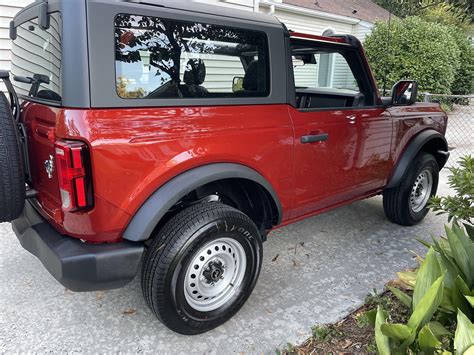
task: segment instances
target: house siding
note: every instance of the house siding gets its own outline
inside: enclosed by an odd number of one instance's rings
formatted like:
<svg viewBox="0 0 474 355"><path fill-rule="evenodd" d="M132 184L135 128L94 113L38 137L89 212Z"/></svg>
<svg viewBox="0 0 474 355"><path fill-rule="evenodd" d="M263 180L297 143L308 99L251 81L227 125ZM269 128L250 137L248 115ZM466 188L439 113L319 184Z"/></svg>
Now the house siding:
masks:
<svg viewBox="0 0 474 355"><path fill-rule="evenodd" d="M32 0L0 0L0 70L11 70L11 41L9 37L9 26L10 22L15 15L20 9L29 4L33 2ZM0 91L5 91L3 83L0 83Z"/></svg>

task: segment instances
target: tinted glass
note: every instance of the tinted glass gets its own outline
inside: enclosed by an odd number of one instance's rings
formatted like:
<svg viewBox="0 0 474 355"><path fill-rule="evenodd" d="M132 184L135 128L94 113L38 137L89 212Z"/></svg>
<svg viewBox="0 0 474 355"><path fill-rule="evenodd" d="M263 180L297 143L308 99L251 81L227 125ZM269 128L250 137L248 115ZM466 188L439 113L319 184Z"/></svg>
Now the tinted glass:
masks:
<svg viewBox="0 0 474 355"><path fill-rule="evenodd" d="M33 78L33 82L27 83L16 81L12 82L18 94L54 101L61 101L61 21L60 13L53 13L50 17L50 27L45 30L39 27L36 19L23 23L17 27L17 37L13 42L11 71L13 75L29 78Z"/></svg>
<svg viewBox="0 0 474 355"><path fill-rule="evenodd" d="M268 96L269 90L267 62L268 58L267 39L265 33L208 24L180 21L144 16L120 14L115 20L116 76L117 93L120 97L129 99L178 98L199 98L254 97Z"/></svg>

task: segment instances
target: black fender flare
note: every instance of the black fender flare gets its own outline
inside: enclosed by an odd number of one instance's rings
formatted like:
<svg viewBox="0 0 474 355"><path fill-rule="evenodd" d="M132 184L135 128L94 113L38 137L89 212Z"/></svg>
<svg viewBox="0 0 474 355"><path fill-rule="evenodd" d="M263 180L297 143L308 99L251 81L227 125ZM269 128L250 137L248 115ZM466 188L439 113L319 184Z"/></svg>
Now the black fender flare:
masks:
<svg viewBox="0 0 474 355"><path fill-rule="evenodd" d="M423 131L415 136L415 138L411 140L399 159L388 183L386 188L393 188L399 185L411 163L416 156L422 149L425 146L431 142L435 143L436 150L433 152L438 162L440 169L444 166L449 156L448 145L445 137L440 133L432 129L428 129Z"/></svg>
<svg viewBox="0 0 474 355"><path fill-rule="evenodd" d="M122 237L127 240L134 241L145 241L150 237L154 229L163 216L183 197L197 188L209 183L223 179L234 178L240 178L253 181L265 188L272 198L276 205L278 212L278 225L281 221L282 215L282 209L280 201L275 191L269 182L260 174L256 171L244 165L232 163L214 163L194 168L178 175L167 182L156 190L141 206L132 218L124 232Z"/></svg>

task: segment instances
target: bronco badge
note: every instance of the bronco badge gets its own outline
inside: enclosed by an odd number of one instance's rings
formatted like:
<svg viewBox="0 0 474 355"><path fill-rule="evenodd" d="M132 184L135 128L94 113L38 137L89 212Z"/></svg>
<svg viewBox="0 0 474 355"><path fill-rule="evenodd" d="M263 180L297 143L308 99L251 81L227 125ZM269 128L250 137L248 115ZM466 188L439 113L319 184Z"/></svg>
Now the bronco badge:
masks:
<svg viewBox="0 0 474 355"><path fill-rule="evenodd" d="M54 166L54 158L51 154L48 159L44 162L45 169L48 177L50 180L53 176Z"/></svg>

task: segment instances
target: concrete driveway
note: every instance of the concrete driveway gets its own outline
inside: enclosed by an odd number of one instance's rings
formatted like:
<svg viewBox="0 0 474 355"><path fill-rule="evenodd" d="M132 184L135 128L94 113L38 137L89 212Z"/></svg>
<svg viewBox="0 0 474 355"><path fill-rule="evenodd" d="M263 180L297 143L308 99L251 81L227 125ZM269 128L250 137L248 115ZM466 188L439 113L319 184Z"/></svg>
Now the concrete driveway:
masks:
<svg viewBox="0 0 474 355"><path fill-rule="evenodd" d="M9 224L0 224L0 335L0 352L119 352L240 353L271 353L288 342L297 343L309 336L311 326L317 323L335 322L363 303L366 295L374 289L380 290L387 281L395 277L395 272L415 264L412 251L423 253L424 249L414 238L441 234L447 217L431 214L419 225L408 228L395 225L384 219L381 197L376 196L272 232L264 247L264 263L260 278L255 290L247 303L235 317L219 328L200 336L188 337L175 334L160 324L149 311L142 298L138 276L129 286L118 290L90 293L73 293L58 284L46 271L37 259L21 248ZM446 193L446 171L441 178L440 194Z"/></svg>

